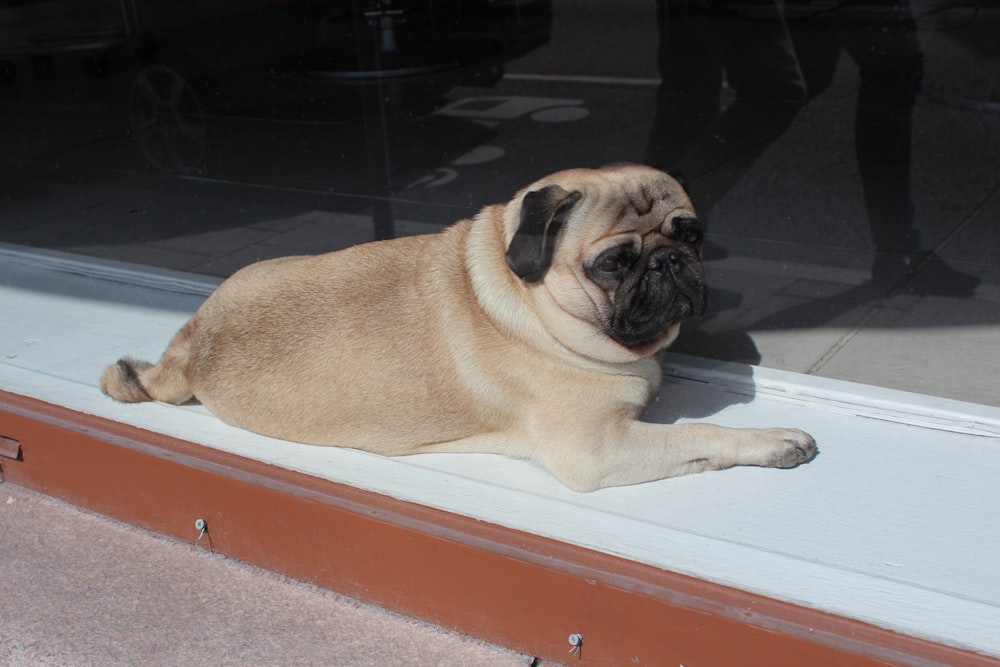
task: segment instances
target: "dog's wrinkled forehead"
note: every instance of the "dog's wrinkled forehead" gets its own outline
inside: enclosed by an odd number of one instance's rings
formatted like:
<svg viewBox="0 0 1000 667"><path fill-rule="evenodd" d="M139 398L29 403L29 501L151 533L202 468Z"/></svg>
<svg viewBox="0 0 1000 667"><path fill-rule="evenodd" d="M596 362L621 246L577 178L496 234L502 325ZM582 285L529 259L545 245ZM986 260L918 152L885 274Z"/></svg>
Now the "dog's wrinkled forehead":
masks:
<svg viewBox="0 0 1000 667"><path fill-rule="evenodd" d="M595 169L583 169L560 172L548 177L531 188L536 188L550 184L555 184L570 192L579 192L581 196L580 202L574 207L573 217L577 220L584 216L610 232L617 227L633 229L650 229L658 227L673 213L681 211L694 216L692 204L681 184L665 172L641 165L624 164ZM574 225L566 231L572 234ZM581 228L576 232L585 233Z"/></svg>
<svg viewBox="0 0 1000 667"><path fill-rule="evenodd" d="M561 264L577 264L587 248L623 234L656 240L650 233L671 234L669 227L677 220L695 218L690 201L680 184L664 172L645 166L620 164L598 169L578 169L559 172L538 181L520 191L505 209L503 220L506 244L505 261L515 275L531 285L541 281L557 257L561 257Z"/></svg>
<svg viewBox="0 0 1000 667"><path fill-rule="evenodd" d="M608 197L602 208L607 208L607 214L623 222L634 224L640 219L647 218L646 225L659 225L666 214L678 209L691 210L690 201L680 184L664 173L653 171L638 173L637 177L624 180L620 185L617 196Z"/></svg>

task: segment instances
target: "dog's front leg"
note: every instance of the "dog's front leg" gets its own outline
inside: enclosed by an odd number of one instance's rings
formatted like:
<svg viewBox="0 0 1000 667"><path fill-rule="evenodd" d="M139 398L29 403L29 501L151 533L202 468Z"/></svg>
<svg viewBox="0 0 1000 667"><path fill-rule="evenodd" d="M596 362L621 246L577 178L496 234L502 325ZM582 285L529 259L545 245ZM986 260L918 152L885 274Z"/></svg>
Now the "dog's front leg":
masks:
<svg viewBox="0 0 1000 667"><path fill-rule="evenodd" d="M570 488L579 491L590 491L606 487L627 485L709 470L716 470L742 465L784 468L790 468L813 459L818 451L814 438L799 430L782 428L758 429L739 429L700 423L669 425L631 421L596 437L593 432L572 442L560 437L561 445L546 450L540 461Z"/></svg>

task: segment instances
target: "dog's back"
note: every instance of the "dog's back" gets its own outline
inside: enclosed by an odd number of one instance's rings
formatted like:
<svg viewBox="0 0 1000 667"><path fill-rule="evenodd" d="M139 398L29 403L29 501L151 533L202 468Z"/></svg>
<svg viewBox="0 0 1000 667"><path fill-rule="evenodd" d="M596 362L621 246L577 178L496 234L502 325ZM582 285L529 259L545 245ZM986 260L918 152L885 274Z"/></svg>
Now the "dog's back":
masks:
<svg viewBox="0 0 1000 667"><path fill-rule="evenodd" d="M325 255L277 259L248 266L223 283L176 335L156 365L126 357L106 368L101 379L102 391L119 400L129 402L152 400L178 404L195 397L225 422L267 435L314 444L342 445L378 451L389 445L406 453L416 444L456 439L496 425L481 423L481 396L466 384L469 369L459 370L451 353L462 354L465 365L471 361L464 351L449 351L434 342L446 339L439 329L449 327L454 338L462 324L451 319L450 304L421 297L421 292L441 290L445 281L465 283L463 243L470 223L461 223L439 234L403 238L356 247Z"/></svg>

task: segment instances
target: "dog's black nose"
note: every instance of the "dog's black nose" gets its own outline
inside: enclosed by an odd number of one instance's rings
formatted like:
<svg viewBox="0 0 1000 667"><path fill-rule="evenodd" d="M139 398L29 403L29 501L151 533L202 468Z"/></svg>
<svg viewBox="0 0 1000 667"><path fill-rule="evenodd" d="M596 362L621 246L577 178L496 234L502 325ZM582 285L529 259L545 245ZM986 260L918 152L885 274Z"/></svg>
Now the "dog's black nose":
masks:
<svg viewBox="0 0 1000 667"><path fill-rule="evenodd" d="M669 249L660 249L651 254L647 262L647 270L651 271L660 272L668 270L671 265L675 265L683 260L683 254L677 250Z"/></svg>

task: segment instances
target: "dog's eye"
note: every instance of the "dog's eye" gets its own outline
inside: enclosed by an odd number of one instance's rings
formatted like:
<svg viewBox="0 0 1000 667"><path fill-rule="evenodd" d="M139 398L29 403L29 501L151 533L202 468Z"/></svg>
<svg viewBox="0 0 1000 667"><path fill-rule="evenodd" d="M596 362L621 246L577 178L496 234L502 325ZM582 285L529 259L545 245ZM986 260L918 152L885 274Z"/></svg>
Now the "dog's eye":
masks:
<svg viewBox="0 0 1000 667"><path fill-rule="evenodd" d="M637 256L631 246L624 246L608 250L600 255L594 265L596 269L604 273L614 273L618 272L634 263Z"/></svg>
<svg viewBox="0 0 1000 667"><path fill-rule="evenodd" d="M616 272L622 268L622 261L617 257L610 257L604 259L598 264L597 268L603 272L608 273Z"/></svg>

